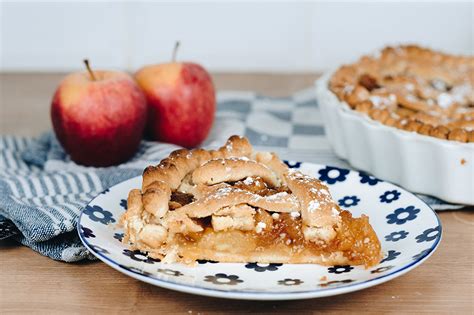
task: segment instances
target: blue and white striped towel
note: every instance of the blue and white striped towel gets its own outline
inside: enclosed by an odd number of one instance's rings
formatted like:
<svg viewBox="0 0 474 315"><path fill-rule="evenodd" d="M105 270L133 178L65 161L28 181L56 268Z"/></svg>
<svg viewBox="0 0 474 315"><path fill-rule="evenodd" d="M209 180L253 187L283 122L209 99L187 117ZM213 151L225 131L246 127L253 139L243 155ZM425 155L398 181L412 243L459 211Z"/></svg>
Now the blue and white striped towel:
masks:
<svg viewBox="0 0 474 315"><path fill-rule="evenodd" d="M135 157L131 161L117 167L101 168L89 168L79 166L69 160L52 133L48 133L37 139L5 136L0 138L0 214L12 220L21 233L16 236L19 241L39 252L54 259L66 261L76 261L88 257L88 253L77 238L76 223L80 211L92 198L105 189L124 180L140 174L146 165L156 163L178 147L172 145L149 142L144 141Z"/></svg>
<svg viewBox="0 0 474 315"><path fill-rule="evenodd" d="M81 210L92 198L105 189L124 180L141 174L146 166L157 163L178 147L172 145L143 141L137 154L128 162L116 167L100 168L91 168L79 166L71 161L61 147L52 133L48 133L37 139L6 136L0 137L0 214L13 221L20 232L16 237L21 243L51 258L70 262L88 258L92 258L80 242L75 231L77 218ZM218 94L218 109L214 126L204 146L210 148L214 148L222 144L232 134L246 135L257 149L277 152L284 159L312 162L349 168L349 165L335 156L326 140L317 102L311 89L296 94L290 97L276 98L263 97L251 92L224 92ZM424 196L419 196L436 209L453 209L461 206L447 204L437 199Z"/></svg>

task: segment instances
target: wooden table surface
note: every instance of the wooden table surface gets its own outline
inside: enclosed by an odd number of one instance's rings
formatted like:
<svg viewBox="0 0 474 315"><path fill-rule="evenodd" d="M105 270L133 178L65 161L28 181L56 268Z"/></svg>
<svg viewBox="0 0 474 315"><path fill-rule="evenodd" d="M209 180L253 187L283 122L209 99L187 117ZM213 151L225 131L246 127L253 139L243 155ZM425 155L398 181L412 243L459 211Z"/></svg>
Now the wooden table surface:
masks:
<svg viewBox="0 0 474 315"><path fill-rule="evenodd" d="M378 286L344 295L310 300L269 302L225 300L191 295L159 288L130 278L99 262L91 262L70 264L53 261L11 241L0 242L0 314L34 312L48 313L83 312L144 313L167 314L175 313L194 314L225 313L296 313L300 314L328 311L339 313L366 311L376 313L439 313L470 314L474 313L474 269L473 264L474 208L461 211L446 211L439 214L443 227L443 238L439 249L422 265L405 275ZM62 75L58 74L0 74L0 134L36 135L50 127L49 106L51 96ZM310 86L317 76L313 74L270 75L266 74L215 74L214 79L218 89L253 90L269 95L286 95L299 89Z"/></svg>

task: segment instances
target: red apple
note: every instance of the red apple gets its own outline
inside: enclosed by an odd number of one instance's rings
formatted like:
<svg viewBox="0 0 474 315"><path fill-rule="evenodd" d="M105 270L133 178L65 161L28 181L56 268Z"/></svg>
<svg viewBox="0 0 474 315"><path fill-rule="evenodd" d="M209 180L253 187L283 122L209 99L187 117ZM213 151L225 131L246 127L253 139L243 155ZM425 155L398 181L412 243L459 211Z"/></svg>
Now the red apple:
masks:
<svg viewBox="0 0 474 315"><path fill-rule="evenodd" d="M172 143L188 148L198 146L208 135L213 123L216 107L216 103L214 86L210 75L203 67L197 64L188 62L173 62L162 64L145 66L135 74L135 79L146 95L148 106L147 134L154 140Z"/></svg>
<svg viewBox="0 0 474 315"><path fill-rule="evenodd" d="M85 59L88 72L74 73L67 76L60 84L53 97L51 109L51 116L53 125L57 138L71 158L76 163L88 166L105 166L116 165L129 159L136 151L141 140L146 123L147 106L145 97L131 76L123 72L115 71L92 71Z"/></svg>

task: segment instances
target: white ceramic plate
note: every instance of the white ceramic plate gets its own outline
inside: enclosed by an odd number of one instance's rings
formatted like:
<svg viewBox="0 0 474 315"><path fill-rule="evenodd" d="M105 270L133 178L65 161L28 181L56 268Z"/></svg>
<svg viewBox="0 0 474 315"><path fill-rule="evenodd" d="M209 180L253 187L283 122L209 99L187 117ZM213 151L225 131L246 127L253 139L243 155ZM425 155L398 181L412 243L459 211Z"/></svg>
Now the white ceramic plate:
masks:
<svg viewBox="0 0 474 315"><path fill-rule="evenodd" d="M117 223L126 206L126 198L130 189L141 187L141 177L132 178L113 187L97 196L82 212L79 219L78 228L81 240L90 251L101 260L113 268L133 278L158 286L174 290L195 294L225 298L257 300L282 300L311 298L335 295L363 289L386 282L407 272L418 266L432 254L439 244L441 237L441 225L436 214L429 206L412 194L394 185L359 172L308 163L288 162L291 167L300 168L303 172L321 179L328 185L333 196L343 208L349 209L356 217L366 213L381 242L385 257L379 265L368 269L358 266L335 266L329 267L307 264L303 265L287 264L229 263L201 262L196 266L188 266L180 264L165 264L147 257L145 253L133 252L120 242L122 232Z"/></svg>

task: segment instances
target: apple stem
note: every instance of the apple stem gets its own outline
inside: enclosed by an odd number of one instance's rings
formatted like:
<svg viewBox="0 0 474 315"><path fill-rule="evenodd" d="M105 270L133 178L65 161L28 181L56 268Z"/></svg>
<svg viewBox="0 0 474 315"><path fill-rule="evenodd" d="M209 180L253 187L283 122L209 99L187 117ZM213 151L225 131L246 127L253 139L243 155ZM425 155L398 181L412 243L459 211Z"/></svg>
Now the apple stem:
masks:
<svg viewBox="0 0 474 315"><path fill-rule="evenodd" d="M180 45L180 41L176 41L173 51L172 60L172 62L175 62L176 60L177 52Z"/></svg>
<svg viewBox="0 0 474 315"><path fill-rule="evenodd" d="M84 59L83 61L92 80L92 81L96 81L97 80L90 66L88 59Z"/></svg>

